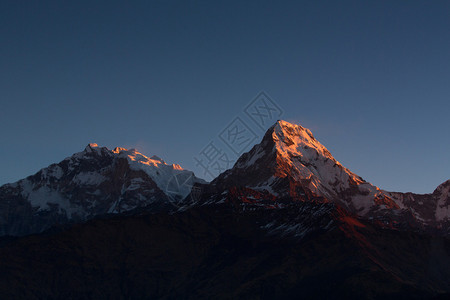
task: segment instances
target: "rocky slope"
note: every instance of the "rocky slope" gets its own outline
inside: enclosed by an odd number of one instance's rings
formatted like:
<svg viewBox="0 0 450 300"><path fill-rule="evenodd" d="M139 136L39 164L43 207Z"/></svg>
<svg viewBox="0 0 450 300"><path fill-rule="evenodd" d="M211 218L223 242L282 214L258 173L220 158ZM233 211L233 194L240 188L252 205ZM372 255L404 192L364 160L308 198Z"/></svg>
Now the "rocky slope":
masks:
<svg viewBox="0 0 450 300"><path fill-rule="evenodd" d="M414 215L417 220L426 227L436 228L440 231L450 236L450 179L437 187L433 193L429 194L400 193L396 192L384 192L390 197L396 201L404 209L410 211L412 215Z"/></svg>

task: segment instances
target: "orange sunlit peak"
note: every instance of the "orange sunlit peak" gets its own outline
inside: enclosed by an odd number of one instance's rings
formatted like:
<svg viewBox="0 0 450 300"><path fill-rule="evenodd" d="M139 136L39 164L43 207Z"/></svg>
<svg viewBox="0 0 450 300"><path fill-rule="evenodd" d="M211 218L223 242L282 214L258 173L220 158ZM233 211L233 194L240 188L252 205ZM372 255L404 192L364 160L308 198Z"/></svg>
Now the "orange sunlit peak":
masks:
<svg viewBox="0 0 450 300"><path fill-rule="evenodd" d="M123 151L128 151L128 149L121 147L115 147L113 151L111 152L118 153L119 153Z"/></svg>

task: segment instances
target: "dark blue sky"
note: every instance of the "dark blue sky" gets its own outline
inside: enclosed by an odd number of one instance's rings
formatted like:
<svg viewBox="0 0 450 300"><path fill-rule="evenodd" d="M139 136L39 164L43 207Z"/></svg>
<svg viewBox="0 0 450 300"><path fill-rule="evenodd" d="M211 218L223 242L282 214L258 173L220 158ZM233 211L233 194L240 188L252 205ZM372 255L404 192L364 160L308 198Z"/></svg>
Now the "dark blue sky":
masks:
<svg viewBox="0 0 450 300"><path fill-rule="evenodd" d="M282 118L308 127L342 164L372 183L389 190L423 192L432 192L437 185L450 178L449 138L450 120L450 1L276 1L195 2L175 1L0 1L0 135L0 184L17 180L83 149L91 141L110 148L117 146L135 147L150 156L156 154L171 163L178 163L202 176L193 158L229 124L262 89L284 110Z"/></svg>

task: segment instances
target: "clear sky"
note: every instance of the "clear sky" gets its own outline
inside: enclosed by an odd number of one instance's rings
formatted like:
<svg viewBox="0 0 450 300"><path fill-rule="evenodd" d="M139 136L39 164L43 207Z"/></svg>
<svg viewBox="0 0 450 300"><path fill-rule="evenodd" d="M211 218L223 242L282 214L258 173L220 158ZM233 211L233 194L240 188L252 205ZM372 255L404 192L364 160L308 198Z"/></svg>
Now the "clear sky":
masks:
<svg viewBox="0 0 450 300"><path fill-rule="evenodd" d="M177 163L202 175L194 159L209 142L216 140L223 129L239 115L245 123L244 107L261 91L265 91L283 111L282 119L307 126L341 163L365 179L387 190L431 193L437 185L450 178L450 117L450 1L191 1L5 1L0 2L0 184L18 180L83 149L91 141L110 148L117 146L133 147L150 156L156 154L171 163Z"/></svg>

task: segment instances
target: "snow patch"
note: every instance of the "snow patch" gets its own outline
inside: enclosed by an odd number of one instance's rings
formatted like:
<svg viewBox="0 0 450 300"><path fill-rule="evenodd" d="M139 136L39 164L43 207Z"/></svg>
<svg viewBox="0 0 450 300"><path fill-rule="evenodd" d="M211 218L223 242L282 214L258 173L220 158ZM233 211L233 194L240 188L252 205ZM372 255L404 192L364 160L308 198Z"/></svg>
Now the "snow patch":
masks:
<svg viewBox="0 0 450 300"><path fill-rule="evenodd" d="M98 185L105 181L107 178L100 174L96 172L82 172L80 173L75 175L73 179L73 182L77 184L84 185Z"/></svg>

